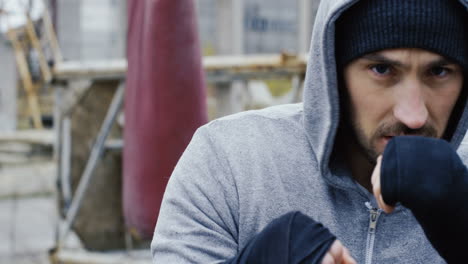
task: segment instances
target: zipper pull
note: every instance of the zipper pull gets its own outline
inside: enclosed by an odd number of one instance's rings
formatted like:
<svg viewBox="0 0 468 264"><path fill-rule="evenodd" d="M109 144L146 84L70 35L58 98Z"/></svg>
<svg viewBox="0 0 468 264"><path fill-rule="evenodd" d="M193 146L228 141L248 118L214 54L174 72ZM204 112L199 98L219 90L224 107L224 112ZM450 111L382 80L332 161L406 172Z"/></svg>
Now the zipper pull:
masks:
<svg viewBox="0 0 468 264"><path fill-rule="evenodd" d="M371 233L375 233L376 225L377 225L378 211L374 209L370 211L370 217L369 232Z"/></svg>
<svg viewBox="0 0 468 264"><path fill-rule="evenodd" d="M371 206L370 202L366 202L366 206L369 210L370 214L369 227L369 233L373 234L374 233L375 233L376 228L378 219L380 215L381 211L380 209L377 209Z"/></svg>
<svg viewBox="0 0 468 264"><path fill-rule="evenodd" d="M376 228L379 217L382 211L381 209L374 208L371 204L370 202L366 202L365 204L369 211L370 212L369 225L367 237L366 248L366 254L365 263L367 264L371 264L372 262L373 254L376 232Z"/></svg>

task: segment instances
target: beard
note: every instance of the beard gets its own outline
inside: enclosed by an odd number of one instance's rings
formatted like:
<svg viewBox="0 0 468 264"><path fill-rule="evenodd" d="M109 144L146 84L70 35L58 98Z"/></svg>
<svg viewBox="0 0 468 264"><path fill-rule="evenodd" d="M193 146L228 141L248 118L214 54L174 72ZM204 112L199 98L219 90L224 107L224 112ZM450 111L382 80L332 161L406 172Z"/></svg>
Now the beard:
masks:
<svg viewBox="0 0 468 264"><path fill-rule="evenodd" d="M355 120L353 120L352 125L352 130L358 146L364 157L366 157L371 164L376 164L377 157L383 153L383 151L377 151L377 143L380 138L387 136L416 136L431 137L435 138L439 136L434 126L427 122L423 127L416 129L412 129L408 127L402 123L398 121L388 121L382 122L372 134L370 137L366 136L366 135L361 125Z"/></svg>

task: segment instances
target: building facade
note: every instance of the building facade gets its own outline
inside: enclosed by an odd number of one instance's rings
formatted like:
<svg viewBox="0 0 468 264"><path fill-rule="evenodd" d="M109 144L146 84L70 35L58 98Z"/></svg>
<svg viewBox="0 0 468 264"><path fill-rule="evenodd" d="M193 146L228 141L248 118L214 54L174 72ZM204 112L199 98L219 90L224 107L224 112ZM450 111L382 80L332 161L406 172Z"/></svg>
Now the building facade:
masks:
<svg viewBox="0 0 468 264"><path fill-rule="evenodd" d="M204 55L268 53L291 52L291 53L306 52L310 41L310 36L319 0L298 0L294 1L272 0L195 0L198 16L198 26ZM57 20L58 35L65 59L74 60L112 59L125 57L127 20L126 9L126 0L57 0Z"/></svg>
<svg viewBox="0 0 468 264"><path fill-rule="evenodd" d="M204 54L228 54L277 53L283 52L298 53L307 52L312 28L318 6L320 0L300 0L292 1L270 0L196 0L199 22L199 28Z"/></svg>
<svg viewBox="0 0 468 264"><path fill-rule="evenodd" d="M56 23L59 42L65 59L68 60L101 60L125 58L127 22L126 15L126 0L58 0L56 6L57 10Z"/></svg>

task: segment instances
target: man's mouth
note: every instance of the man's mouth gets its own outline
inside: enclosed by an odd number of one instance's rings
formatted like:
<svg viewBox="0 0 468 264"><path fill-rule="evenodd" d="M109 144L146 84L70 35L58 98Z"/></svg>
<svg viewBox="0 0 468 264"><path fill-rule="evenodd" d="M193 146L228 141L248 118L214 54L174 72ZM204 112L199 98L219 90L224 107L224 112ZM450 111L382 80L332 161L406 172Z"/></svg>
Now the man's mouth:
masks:
<svg viewBox="0 0 468 264"><path fill-rule="evenodd" d="M383 136L382 139L384 146L388 145L386 144L395 136Z"/></svg>

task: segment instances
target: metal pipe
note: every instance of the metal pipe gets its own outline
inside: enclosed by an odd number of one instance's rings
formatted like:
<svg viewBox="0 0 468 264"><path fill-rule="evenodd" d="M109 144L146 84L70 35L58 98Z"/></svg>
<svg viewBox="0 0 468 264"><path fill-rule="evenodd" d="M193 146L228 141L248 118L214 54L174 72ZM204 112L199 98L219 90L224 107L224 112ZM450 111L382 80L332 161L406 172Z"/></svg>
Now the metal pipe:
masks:
<svg viewBox="0 0 468 264"><path fill-rule="evenodd" d="M60 170L61 168L60 178L61 188L64 204L64 212L66 213L72 199L71 180L71 155L72 151L71 136L71 121L70 117L65 117L62 124L62 141L63 145L61 147Z"/></svg>
<svg viewBox="0 0 468 264"><path fill-rule="evenodd" d="M65 220L65 225L61 233L58 245L59 248L68 234L75 220L90 182L92 178L94 170L96 167L104 150L105 142L118 113L123 103L125 84L122 82L119 86L114 96L95 143L92 148L91 153L75 193Z"/></svg>

